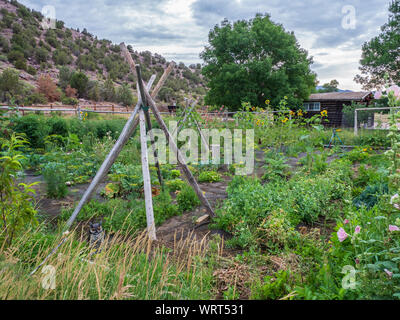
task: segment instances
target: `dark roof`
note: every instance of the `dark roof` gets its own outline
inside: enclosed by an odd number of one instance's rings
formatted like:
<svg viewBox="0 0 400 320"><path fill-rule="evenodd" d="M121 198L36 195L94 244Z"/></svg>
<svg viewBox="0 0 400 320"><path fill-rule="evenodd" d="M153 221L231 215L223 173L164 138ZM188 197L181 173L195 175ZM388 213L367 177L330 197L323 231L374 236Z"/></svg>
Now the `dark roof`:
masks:
<svg viewBox="0 0 400 320"><path fill-rule="evenodd" d="M367 98L373 92L330 92L328 93L321 93L311 94L309 99L306 101L324 101L328 100L339 101L361 101Z"/></svg>

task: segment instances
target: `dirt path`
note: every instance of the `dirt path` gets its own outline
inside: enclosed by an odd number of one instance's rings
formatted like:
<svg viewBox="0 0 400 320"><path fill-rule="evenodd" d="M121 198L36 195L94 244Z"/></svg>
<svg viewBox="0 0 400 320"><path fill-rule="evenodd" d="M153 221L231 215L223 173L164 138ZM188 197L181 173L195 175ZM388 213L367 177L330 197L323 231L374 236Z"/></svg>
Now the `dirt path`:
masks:
<svg viewBox="0 0 400 320"><path fill-rule="evenodd" d="M89 183L77 185L68 188L68 194L65 198L61 199L50 199L46 197L46 183L43 178L43 176L35 174L32 170L27 170L25 173L25 177L18 182L23 182L27 184L31 184L37 182L39 183L34 186L36 193L35 197L38 213L47 218L51 220L57 217L61 212L63 208L73 206L76 202L80 200L82 196L87 189L89 185ZM100 194L101 190L105 187L106 183L101 183L97 189L96 193L94 197L97 201L106 201Z"/></svg>
<svg viewBox="0 0 400 320"><path fill-rule="evenodd" d="M168 245L173 244L175 240L180 240L185 239L189 236L197 241L201 241L204 237L208 238L215 234L218 234L222 237L226 238L230 236L226 232L219 230L210 230L208 223L199 227L196 227L196 220L207 213L205 207L200 206L193 211L184 213L183 215L173 217L168 220L161 226L157 228L157 234L158 240ZM211 205L215 210L227 197L226 189L231 179L230 177L225 177L222 182L212 183L200 183L199 185L205 194Z"/></svg>

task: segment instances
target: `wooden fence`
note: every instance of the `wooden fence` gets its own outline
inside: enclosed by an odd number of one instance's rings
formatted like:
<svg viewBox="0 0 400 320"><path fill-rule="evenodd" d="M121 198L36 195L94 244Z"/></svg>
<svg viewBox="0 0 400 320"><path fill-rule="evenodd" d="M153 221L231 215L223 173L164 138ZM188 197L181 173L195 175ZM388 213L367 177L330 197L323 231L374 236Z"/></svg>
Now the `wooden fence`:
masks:
<svg viewBox="0 0 400 320"><path fill-rule="evenodd" d="M133 110L131 107L125 107L117 105L78 105L74 106L68 105L55 105L51 104L49 105L19 106L0 105L0 110L8 110L14 112L18 112L24 115L30 112L41 112L45 114L50 114L54 112L58 112L66 114L74 115L81 119L85 113L92 113L120 115L130 115ZM234 121L233 116L239 112L209 112L199 111L198 114L202 116L209 116L220 119L223 121ZM282 111L269 111L265 114L274 113L289 113L291 110L286 110ZM160 114L172 114L169 112L160 112ZM292 118L290 114L288 118ZM255 112L257 115L259 112Z"/></svg>

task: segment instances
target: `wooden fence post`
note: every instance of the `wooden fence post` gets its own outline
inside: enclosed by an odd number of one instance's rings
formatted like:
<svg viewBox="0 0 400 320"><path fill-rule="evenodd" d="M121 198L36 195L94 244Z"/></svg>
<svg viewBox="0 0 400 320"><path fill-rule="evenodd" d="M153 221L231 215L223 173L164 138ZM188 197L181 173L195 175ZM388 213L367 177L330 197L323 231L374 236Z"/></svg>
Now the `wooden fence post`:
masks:
<svg viewBox="0 0 400 320"><path fill-rule="evenodd" d="M358 113L356 108L354 116L354 135L357 136L358 134Z"/></svg>

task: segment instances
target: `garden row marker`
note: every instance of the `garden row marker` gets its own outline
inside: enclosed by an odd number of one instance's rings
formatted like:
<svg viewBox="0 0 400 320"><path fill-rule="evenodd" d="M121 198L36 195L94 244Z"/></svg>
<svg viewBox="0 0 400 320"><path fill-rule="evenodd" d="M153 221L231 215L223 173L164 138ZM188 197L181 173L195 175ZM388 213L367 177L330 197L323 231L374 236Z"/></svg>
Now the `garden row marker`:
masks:
<svg viewBox="0 0 400 320"><path fill-rule="evenodd" d="M72 215L69 219L66 224L66 228L69 229L75 220L82 208L88 201L92 195L95 191L98 185L104 177L108 172L118 156L122 150L123 147L129 139L136 127L134 126L136 117L141 105L140 101L139 101L127 122L124 127L116 143L108 155L84 194L79 203L75 209ZM153 83L150 80L146 88L150 89ZM155 77L149 79L154 81Z"/></svg>

